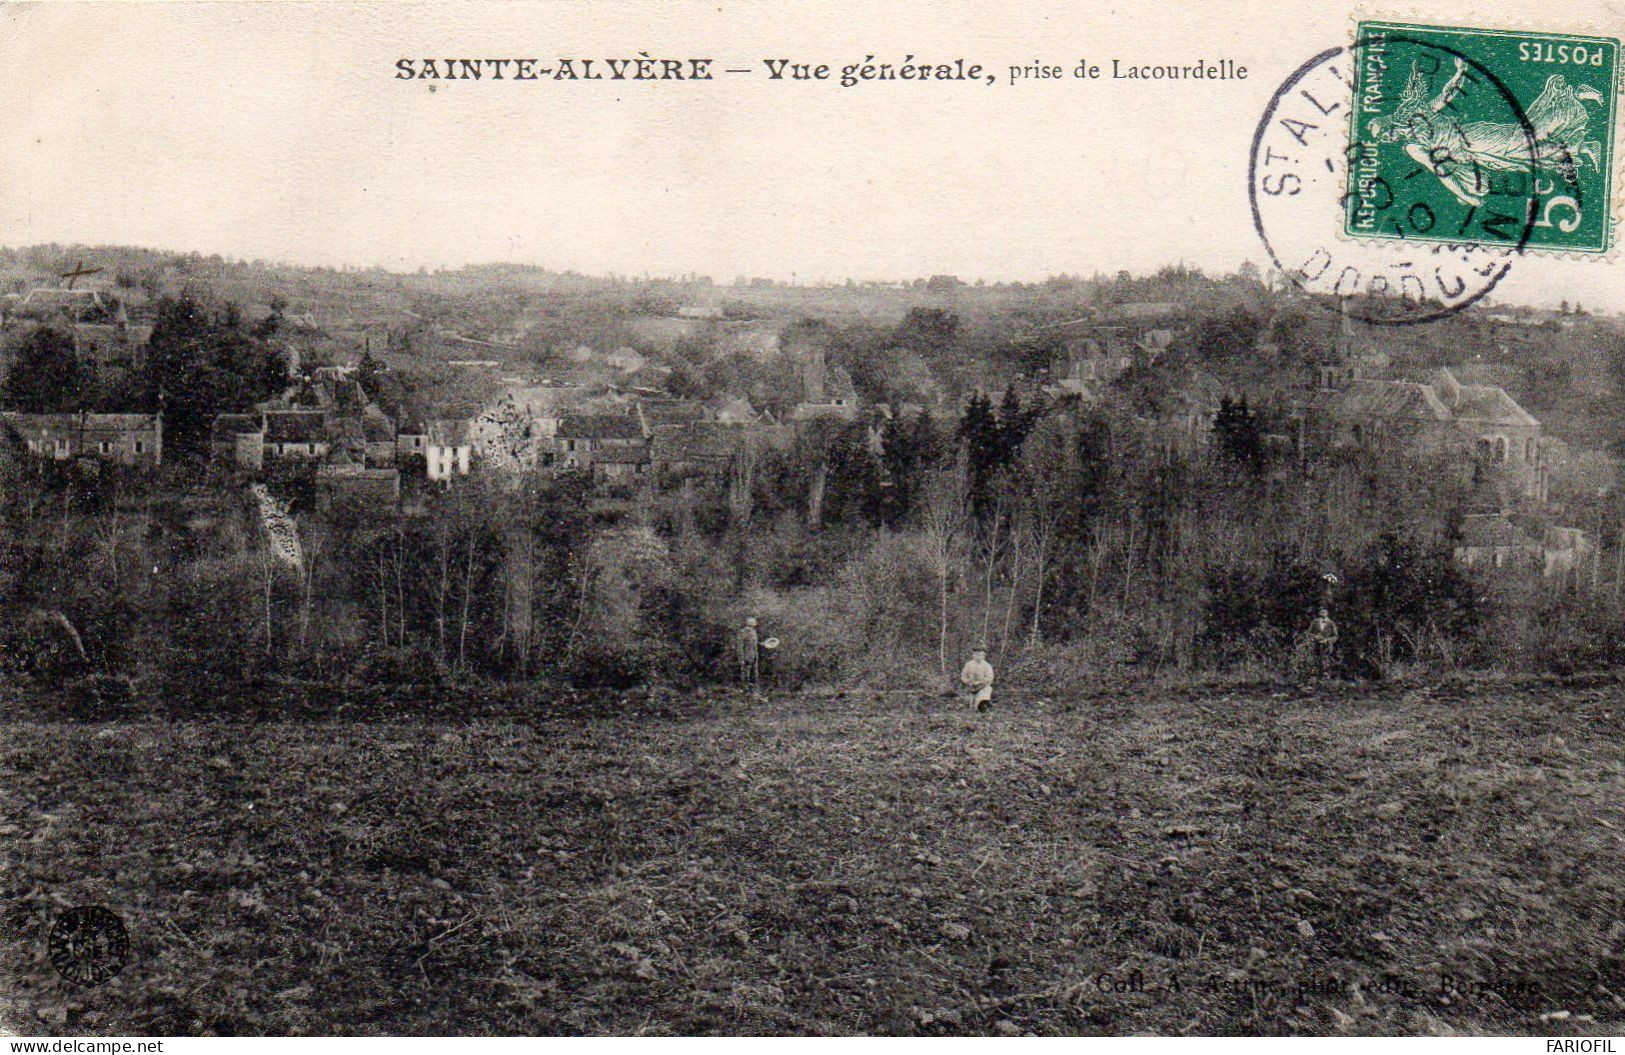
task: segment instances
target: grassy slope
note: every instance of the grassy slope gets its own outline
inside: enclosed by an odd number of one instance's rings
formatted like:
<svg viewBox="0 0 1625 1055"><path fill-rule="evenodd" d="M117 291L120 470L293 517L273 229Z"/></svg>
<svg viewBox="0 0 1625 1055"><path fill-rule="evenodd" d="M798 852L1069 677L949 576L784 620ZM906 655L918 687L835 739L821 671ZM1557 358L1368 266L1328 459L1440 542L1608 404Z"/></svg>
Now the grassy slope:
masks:
<svg viewBox="0 0 1625 1055"><path fill-rule="evenodd" d="M0 934L0 1023L18 1032L1203 1032L1618 1032L1625 1027L1625 737L1620 688L1478 687L1309 699L1267 693L1014 701L980 720L942 701L897 697L700 701L687 716L575 718L536 722L71 723L17 716L2 728L0 846L9 846ZM62 905L103 902L130 921L134 950L124 974L98 990L71 989L44 963L42 934ZM1524 979L1535 992L1437 994L1442 974ZM1146 991L1110 993L1138 969ZM1383 992L1385 973L1417 994Z"/></svg>

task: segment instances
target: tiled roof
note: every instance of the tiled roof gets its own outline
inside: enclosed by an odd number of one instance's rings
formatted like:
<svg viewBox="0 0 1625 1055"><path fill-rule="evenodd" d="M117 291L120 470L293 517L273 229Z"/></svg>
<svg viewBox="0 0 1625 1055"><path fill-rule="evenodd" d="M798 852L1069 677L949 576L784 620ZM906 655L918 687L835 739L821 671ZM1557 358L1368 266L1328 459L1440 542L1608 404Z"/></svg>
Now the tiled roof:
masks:
<svg viewBox="0 0 1625 1055"><path fill-rule="evenodd" d="M649 449L643 445L633 447L608 447L593 453L593 461L598 464L647 464L651 461Z"/></svg>
<svg viewBox="0 0 1625 1055"><path fill-rule="evenodd" d="M217 416L212 424L211 435L212 439L218 442L230 442L236 435L261 432L259 416L246 414L223 414Z"/></svg>
<svg viewBox="0 0 1625 1055"><path fill-rule="evenodd" d="M718 397L712 404L715 415L719 418L726 416L739 420L752 421L757 417L757 411L747 398L738 396Z"/></svg>
<svg viewBox="0 0 1625 1055"><path fill-rule="evenodd" d="M641 405L646 420L654 427L685 424L702 419L706 416L706 408L697 402L664 400L644 400Z"/></svg>
<svg viewBox="0 0 1625 1055"><path fill-rule="evenodd" d="M1501 387L1490 385L1464 385L1460 386L1459 400L1453 409L1454 415L1458 420L1487 424L1523 427L1538 427L1539 422L1529 414Z"/></svg>
<svg viewBox="0 0 1625 1055"><path fill-rule="evenodd" d="M19 430L66 430L77 427L77 414L37 414L12 411L0 412L0 422L10 425Z"/></svg>
<svg viewBox="0 0 1625 1055"><path fill-rule="evenodd" d="M1317 393L1317 402L1325 409L1340 415L1426 421L1449 421L1452 413L1438 398L1431 386L1410 382L1374 380L1354 380L1345 389Z"/></svg>
<svg viewBox="0 0 1625 1055"><path fill-rule="evenodd" d="M1538 428L1539 421L1527 413L1501 386L1484 384L1460 384L1451 370L1439 370L1430 383L1368 379L1353 380L1341 389L1317 393L1315 403L1323 409L1345 416L1431 421L1454 421L1479 425Z"/></svg>
<svg viewBox="0 0 1625 1055"><path fill-rule="evenodd" d="M325 439L325 415L316 411L266 411L265 416L265 440L270 443L310 443Z"/></svg>
<svg viewBox="0 0 1625 1055"><path fill-rule="evenodd" d="M627 415L596 414L566 416L560 421L555 435L560 438L587 439L640 439L645 436L639 418Z"/></svg>
<svg viewBox="0 0 1625 1055"><path fill-rule="evenodd" d="M751 430L728 426L712 422L697 422L685 428L663 429L657 432L652 441L652 448L656 462L677 463L725 460L741 449L748 438Z"/></svg>
<svg viewBox="0 0 1625 1055"><path fill-rule="evenodd" d="M1474 548L1536 547L1540 544L1512 524L1503 514L1470 514L1464 518L1460 546Z"/></svg>
<svg viewBox="0 0 1625 1055"><path fill-rule="evenodd" d="M845 368L837 365L831 365L827 371L825 388L827 400L844 399L854 399L856 394L851 376Z"/></svg>
<svg viewBox="0 0 1625 1055"><path fill-rule="evenodd" d="M431 422L427 428L427 432L430 442L438 446L461 446L469 443L469 423L463 420L449 419L442 419Z"/></svg>
<svg viewBox="0 0 1625 1055"><path fill-rule="evenodd" d="M715 422L697 422L685 428L664 428L656 431L651 440L650 449L655 463L676 464L724 463L745 450L782 447L794 441L795 433L793 427L773 425L730 426Z"/></svg>
<svg viewBox="0 0 1625 1055"><path fill-rule="evenodd" d="M396 433L393 421L381 410L372 404L368 404L362 415L362 426L365 439L370 442L382 442L393 441Z"/></svg>
<svg viewBox="0 0 1625 1055"><path fill-rule="evenodd" d="M57 288L42 287L31 289L21 301L20 308L45 311L62 309L71 310L82 310L94 307L98 308L102 306L103 302L99 291L89 288Z"/></svg>
<svg viewBox="0 0 1625 1055"><path fill-rule="evenodd" d="M83 427L94 431L123 431L153 429L158 425L158 416L153 414L121 413L89 413L84 416Z"/></svg>
<svg viewBox="0 0 1625 1055"><path fill-rule="evenodd" d="M37 428L81 428L104 431L113 431L147 429L157 427L160 415L133 413L95 413L91 412L50 414L37 414L8 411L0 413L0 420L18 427Z"/></svg>

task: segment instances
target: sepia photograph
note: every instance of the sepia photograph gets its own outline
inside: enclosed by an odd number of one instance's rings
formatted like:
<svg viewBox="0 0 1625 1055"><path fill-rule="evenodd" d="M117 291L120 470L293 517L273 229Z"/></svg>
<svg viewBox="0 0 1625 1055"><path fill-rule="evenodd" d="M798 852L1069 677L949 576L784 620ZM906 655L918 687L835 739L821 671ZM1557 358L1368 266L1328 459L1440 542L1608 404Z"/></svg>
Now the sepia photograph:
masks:
<svg viewBox="0 0 1625 1055"><path fill-rule="evenodd" d="M1223 1038L1519 1038L1519 1051L1607 1055L1625 1032L1625 177L1620 143L1624 9L1616 1L1178 2L349 1L0 2L6 101L0 108L0 1041L8 1052L171 1053L303 1038L726 1037Z"/></svg>

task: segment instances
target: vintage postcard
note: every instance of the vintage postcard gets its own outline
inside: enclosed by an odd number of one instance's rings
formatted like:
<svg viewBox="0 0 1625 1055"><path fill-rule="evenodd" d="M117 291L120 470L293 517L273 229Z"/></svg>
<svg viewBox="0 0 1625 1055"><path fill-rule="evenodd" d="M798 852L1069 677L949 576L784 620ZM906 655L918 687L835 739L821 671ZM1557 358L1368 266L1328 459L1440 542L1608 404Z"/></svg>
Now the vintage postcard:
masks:
<svg viewBox="0 0 1625 1055"><path fill-rule="evenodd" d="M0 2L7 95L0 122L0 1039L13 1052L157 1052L358 1038L800 1036L1181 1038L1515 1037L1548 1053L1611 1054L1625 1028L1625 183L1620 104L1625 11L1616 0L1060 2L274 2Z"/></svg>

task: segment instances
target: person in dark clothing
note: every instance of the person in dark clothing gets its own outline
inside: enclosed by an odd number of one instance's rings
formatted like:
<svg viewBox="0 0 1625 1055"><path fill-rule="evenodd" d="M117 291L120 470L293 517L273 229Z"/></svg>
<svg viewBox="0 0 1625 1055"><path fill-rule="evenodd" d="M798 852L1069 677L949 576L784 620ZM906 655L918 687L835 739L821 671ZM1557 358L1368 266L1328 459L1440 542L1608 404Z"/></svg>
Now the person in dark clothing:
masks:
<svg viewBox="0 0 1625 1055"><path fill-rule="evenodd" d="M758 688L760 675L760 647L757 626L758 620L754 617L748 617L738 632L736 644L741 683L755 692Z"/></svg>
<svg viewBox="0 0 1625 1055"><path fill-rule="evenodd" d="M1330 618L1328 609L1322 607L1310 626L1308 634L1317 676L1324 677L1330 672L1334 664L1336 646L1338 639L1338 629L1334 621Z"/></svg>

